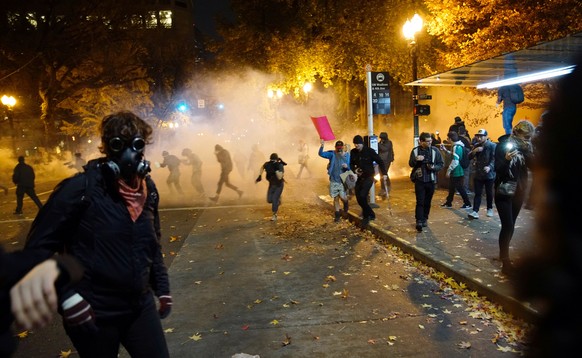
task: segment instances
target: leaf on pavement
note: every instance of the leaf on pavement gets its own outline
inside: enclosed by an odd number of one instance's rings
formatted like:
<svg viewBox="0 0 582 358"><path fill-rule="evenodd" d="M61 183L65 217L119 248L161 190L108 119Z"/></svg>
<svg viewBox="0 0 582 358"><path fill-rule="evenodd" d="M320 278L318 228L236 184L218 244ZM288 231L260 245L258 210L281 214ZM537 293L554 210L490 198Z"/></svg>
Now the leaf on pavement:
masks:
<svg viewBox="0 0 582 358"><path fill-rule="evenodd" d="M223 249L224 247L225 246L221 243L218 243L215 247L215 249Z"/></svg>
<svg viewBox="0 0 582 358"><path fill-rule="evenodd" d="M278 325L279 323L279 321L275 319L271 321L270 324L273 325Z"/></svg>
<svg viewBox="0 0 582 358"><path fill-rule="evenodd" d="M67 358L73 353L72 350L67 350L69 351L61 351L58 357L61 358Z"/></svg>
<svg viewBox="0 0 582 358"><path fill-rule="evenodd" d="M422 325L420 324L417 326L421 329L425 329L426 328Z"/></svg>
<svg viewBox="0 0 582 358"><path fill-rule="evenodd" d="M22 339L27 337L29 335L29 331L28 330L24 330L26 331L23 331L17 334L18 338Z"/></svg>
<svg viewBox="0 0 582 358"><path fill-rule="evenodd" d="M388 340L391 341L395 341L397 340L397 336L388 336Z"/></svg>
<svg viewBox="0 0 582 358"><path fill-rule="evenodd" d="M198 341L202 339L202 337L200 333L197 333L189 337L189 339L194 341Z"/></svg>
<svg viewBox="0 0 582 358"><path fill-rule="evenodd" d="M373 339L368 339L367 343L371 344L375 344L377 342Z"/></svg>
<svg viewBox="0 0 582 358"><path fill-rule="evenodd" d="M173 328L168 328L164 330L164 333L173 333L175 329Z"/></svg>
<svg viewBox="0 0 582 358"><path fill-rule="evenodd" d="M242 329L246 331L247 330L248 330L250 326L248 325L244 325L243 324Z"/></svg>
<svg viewBox="0 0 582 358"><path fill-rule="evenodd" d="M284 341L282 342L282 346L286 346L291 344L291 338L286 332L286 335L284 336L286 336Z"/></svg>
<svg viewBox="0 0 582 358"><path fill-rule="evenodd" d="M336 281L336 277L332 275L328 275L325 279L325 282L334 282Z"/></svg>
<svg viewBox="0 0 582 358"><path fill-rule="evenodd" d="M462 341L456 345L458 346L458 347L463 349L467 349L471 348L471 343L469 342Z"/></svg>
<svg viewBox="0 0 582 358"><path fill-rule="evenodd" d="M256 304L259 304L263 302L261 299L257 299L253 302Z"/></svg>
<svg viewBox="0 0 582 358"><path fill-rule="evenodd" d="M290 261L292 258L293 257L287 254L285 254L281 259L286 261Z"/></svg>
<svg viewBox="0 0 582 358"><path fill-rule="evenodd" d="M169 238L169 242L174 242L179 240L180 238L176 236L170 236Z"/></svg>
<svg viewBox="0 0 582 358"><path fill-rule="evenodd" d="M344 299L347 299L349 296L349 290L344 288L342 292L342 296L340 296Z"/></svg>

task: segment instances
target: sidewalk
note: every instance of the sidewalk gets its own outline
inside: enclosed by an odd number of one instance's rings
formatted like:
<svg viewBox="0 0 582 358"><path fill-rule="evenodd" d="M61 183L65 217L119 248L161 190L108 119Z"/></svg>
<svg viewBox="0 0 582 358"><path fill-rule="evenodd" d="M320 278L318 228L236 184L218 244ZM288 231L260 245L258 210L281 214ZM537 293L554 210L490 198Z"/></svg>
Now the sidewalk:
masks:
<svg viewBox="0 0 582 358"><path fill-rule="evenodd" d="M368 229L387 242L398 247L418 260L444 273L501 306L508 312L529 322L537 315L536 311L528 302L521 302L514 298L511 281L501 273L501 263L499 257L498 237L500 229L500 222L496 209L494 217L486 217L486 202L484 197L479 213L480 217L477 221L466 218L469 211L460 208L462 201L459 195L455 195L452 209L441 208L440 204L444 203L447 191L443 189L437 189L432 201L432 207L427 227L420 233L416 232L414 215L415 205L414 187L408 178L393 179L390 200L375 200L379 207L374 209L377 220L370 222ZM510 249L510 257L514 260L533 250L534 212L522 209L518 217ZM354 198L350 199L350 219L359 225L361 210ZM331 198L327 195L323 195L319 198L328 204L333 205ZM377 184L376 193L380 189Z"/></svg>

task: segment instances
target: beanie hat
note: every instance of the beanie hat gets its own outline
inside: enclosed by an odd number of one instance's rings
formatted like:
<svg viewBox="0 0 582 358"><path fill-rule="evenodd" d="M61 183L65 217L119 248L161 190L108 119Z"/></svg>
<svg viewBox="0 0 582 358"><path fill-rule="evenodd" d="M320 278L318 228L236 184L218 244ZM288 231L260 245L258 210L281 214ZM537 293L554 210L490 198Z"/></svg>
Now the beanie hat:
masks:
<svg viewBox="0 0 582 358"><path fill-rule="evenodd" d="M385 132L381 132L379 137L382 139L388 139L388 134Z"/></svg>
<svg viewBox="0 0 582 358"><path fill-rule="evenodd" d="M364 144L364 143L363 139L361 135L356 135L353 139L353 143L356 144Z"/></svg>
<svg viewBox="0 0 582 358"><path fill-rule="evenodd" d="M458 116L457 115L454 119L454 120L456 123L461 122L462 122L462 119Z"/></svg>

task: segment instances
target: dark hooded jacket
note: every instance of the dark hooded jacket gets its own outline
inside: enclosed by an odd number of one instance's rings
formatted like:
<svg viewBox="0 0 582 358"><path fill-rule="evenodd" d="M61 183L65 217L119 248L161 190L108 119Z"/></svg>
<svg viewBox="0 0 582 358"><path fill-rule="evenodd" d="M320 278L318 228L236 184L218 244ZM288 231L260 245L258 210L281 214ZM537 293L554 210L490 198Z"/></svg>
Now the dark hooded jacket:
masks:
<svg viewBox="0 0 582 358"><path fill-rule="evenodd" d="M159 197L155 184L148 175L146 178L147 198L142 212L134 223L125 204L118 191L117 183L108 173L106 162L102 158L88 162L84 172L64 180L56 188L33 222L26 243L25 250L35 250L43 253L47 259L56 252L65 252L75 257L85 268L84 276L71 293L62 297L64 299L76 292L85 298L91 305L95 312L97 319L105 319L132 312L136 308L153 302L152 290L157 296L170 294L169 281L161 250L160 239L161 235L158 209Z"/></svg>

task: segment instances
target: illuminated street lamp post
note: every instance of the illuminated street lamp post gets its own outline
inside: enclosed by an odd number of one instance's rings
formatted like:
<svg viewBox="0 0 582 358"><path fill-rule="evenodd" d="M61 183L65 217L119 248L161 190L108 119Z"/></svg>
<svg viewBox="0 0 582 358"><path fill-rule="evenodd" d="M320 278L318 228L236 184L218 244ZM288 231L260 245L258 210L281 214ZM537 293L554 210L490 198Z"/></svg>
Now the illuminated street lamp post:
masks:
<svg viewBox="0 0 582 358"><path fill-rule="evenodd" d="M417 67L418 47L414 36L422 29L423 21L417 13L409 20L407 20L403 27L403 32L404 36L409 42L409 46L411 50L412 62L412 73L413 81L417 81ZM414 146L418 146L419 130L419 119L416 111L416 107L418 103L418 87L413 84L413 115L414 137Z"/></svg>
<svg viewBox="0 0 582 358"><path fill-rule="evenodd" d="M308 82L306 82L303 86L303 90L306 96L306 100L308 99L310 91L311 92L313 88L313 87L312 83Z"/></svg>
<svg viewBox="0 0 582 358"><path fill-rule="evenodd" d="M16 99L12 96L3 95L1 98L1 103L8 108L7 113L7 117L9 121L11 136L13 154L16 154L15 141L14 125L13 120L13 116L12 109L15 105L16 103Z"/></svg>

